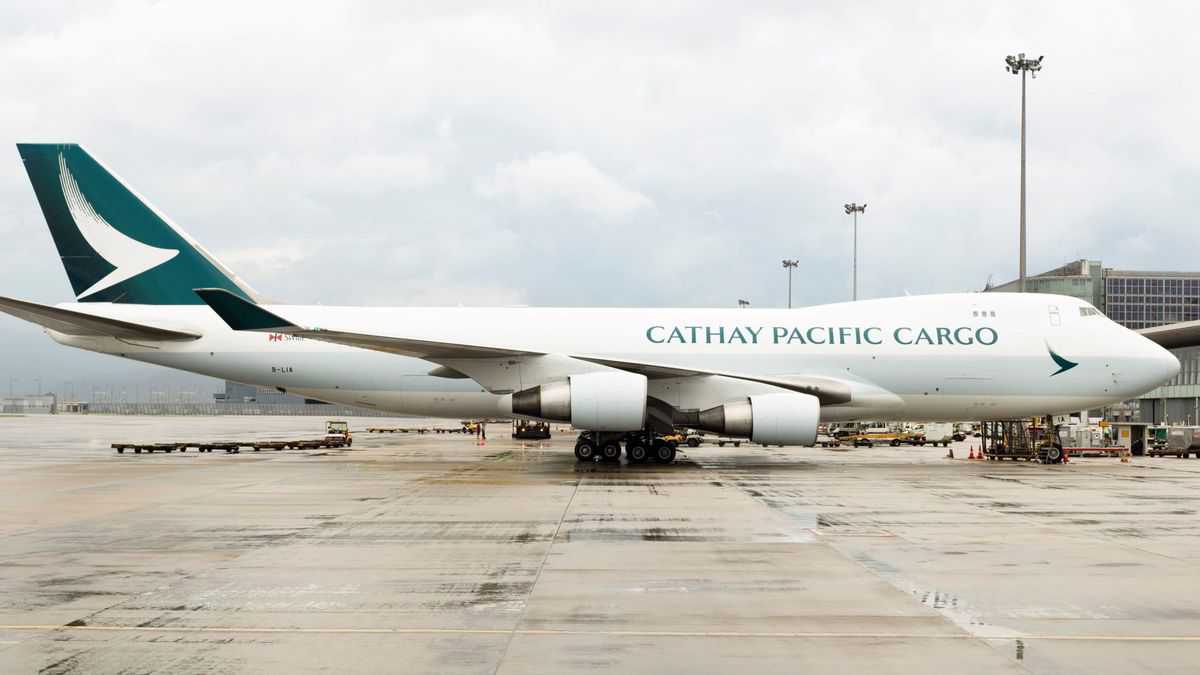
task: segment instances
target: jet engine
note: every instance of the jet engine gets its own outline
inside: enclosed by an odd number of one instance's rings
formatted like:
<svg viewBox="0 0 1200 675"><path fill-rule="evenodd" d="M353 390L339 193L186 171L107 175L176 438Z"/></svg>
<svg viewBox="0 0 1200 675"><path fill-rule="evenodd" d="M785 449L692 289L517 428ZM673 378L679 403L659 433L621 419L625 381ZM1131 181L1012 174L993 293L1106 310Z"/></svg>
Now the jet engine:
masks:
<svg viewBox="0 0 1200 675"><path fill-rule="evenodd" d="M820 415L820 401L814 396L798 393L776 393L752 396L698 412L698 427L704 430L732 436L749 437L753 442L771 445L794 445L807 446L815 443Z"/></svg>
<svg viewBox="0 0 1200 675"><path fill-rule="evenodd" d="M577 428L592 431L609 431L620 432L640 430L644 427L647 403L647 378L643 375L619 371L603 371L570 376L565 380L551 382L517 392L512 395L512 410L514 414L570 423Z"/></svg>

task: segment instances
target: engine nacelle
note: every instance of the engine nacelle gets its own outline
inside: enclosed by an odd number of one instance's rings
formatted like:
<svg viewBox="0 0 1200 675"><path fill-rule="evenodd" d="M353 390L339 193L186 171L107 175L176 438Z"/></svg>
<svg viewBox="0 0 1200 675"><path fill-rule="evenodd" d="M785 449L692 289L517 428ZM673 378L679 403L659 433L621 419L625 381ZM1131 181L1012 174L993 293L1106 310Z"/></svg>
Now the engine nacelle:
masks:
<svg viewBox="0 0 1200 675"><path fill-rule="evenodd" d="M514 414L570 423L577 428L592 431L636 431L644 428L647 402L647 378L643 375L619 371L603 371L570 376L567 380L552 382L512 394L512 410Z"/></svg>
<svg viewBox="0 0 1200 675"><path fill-rule="evenodd" d="M734 436L749 437L753 442L771 445L795 445L808 446L815 443L820 415L820 402L815 396L798 393L777 393L752 396L702 411L698 415L698 427L704 430Z"/></svg>

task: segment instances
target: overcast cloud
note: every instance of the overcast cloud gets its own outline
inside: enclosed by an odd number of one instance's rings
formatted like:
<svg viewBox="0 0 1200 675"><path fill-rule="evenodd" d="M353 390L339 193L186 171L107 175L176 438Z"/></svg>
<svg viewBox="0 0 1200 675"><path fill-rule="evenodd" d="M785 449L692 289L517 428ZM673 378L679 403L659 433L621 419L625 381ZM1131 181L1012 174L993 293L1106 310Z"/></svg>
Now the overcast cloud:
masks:
<svg viewBox="0 0 1200 675"><path fill-rule="evenodd" d="M868 202L860 231L860 292L867 297L977 289L1016 276L1019 80L1004 71L1003 56L1020 51L1046 55L1044 74L1030 83L1029 254L1031 272L1085 255L1120 268L1200 269L1195 224L1200 167L1198 6L1191 3L764 3L536 3L473 7L466 3L272 4L245 2L6 3L0 6L0 294L45 302L70 301L71 294L13 142L81 141L264 294L278 300L334 304L470 304L734 306L739 297L767 307L787 301L782 256L802 261L794 290L798 305L840 301L849 295L850 229L843 202ZM0 377L84 382L164 380L165 372L56 347L34 327L0 316Z"/></svg>

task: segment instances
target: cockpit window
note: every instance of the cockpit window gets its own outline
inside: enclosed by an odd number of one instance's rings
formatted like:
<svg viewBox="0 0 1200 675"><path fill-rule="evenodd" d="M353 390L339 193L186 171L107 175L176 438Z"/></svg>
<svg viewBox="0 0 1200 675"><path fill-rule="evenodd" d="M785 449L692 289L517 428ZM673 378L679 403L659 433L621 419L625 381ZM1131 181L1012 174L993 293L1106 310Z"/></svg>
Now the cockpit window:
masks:
<svg viewBox="0 0 1200 675"><path fill-rule="evenodd" d="M1081 306L1079 309L1080 315L1081 317L1096 316L1100 314L1098 310L1092 307L1088 306Z"/></svg>

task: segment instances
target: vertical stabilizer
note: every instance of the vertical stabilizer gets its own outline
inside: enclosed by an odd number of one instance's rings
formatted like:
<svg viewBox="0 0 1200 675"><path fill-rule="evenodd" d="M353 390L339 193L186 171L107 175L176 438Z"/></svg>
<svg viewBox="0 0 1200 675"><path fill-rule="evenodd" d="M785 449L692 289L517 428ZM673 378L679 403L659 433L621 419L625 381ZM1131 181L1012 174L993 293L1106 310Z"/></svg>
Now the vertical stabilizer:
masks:
<svg viewBox="0 0 1200 675"><path fill-rule="evenodd" d="M191 289L203 287L221 288L253 301L255 293L202 247L78 144L18 144L18 149L78 301L166 305L198 304L200 300Z"/></svg>

